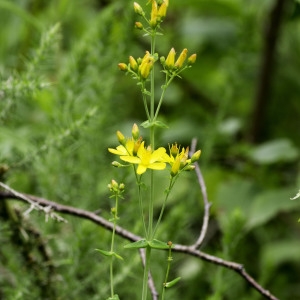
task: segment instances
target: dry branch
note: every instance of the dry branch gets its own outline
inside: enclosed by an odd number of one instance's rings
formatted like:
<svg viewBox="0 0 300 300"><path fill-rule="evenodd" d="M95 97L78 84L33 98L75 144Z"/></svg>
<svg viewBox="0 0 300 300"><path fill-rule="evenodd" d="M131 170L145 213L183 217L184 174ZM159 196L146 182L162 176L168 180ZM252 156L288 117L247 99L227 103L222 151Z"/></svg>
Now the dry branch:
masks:
<svg viewBox="0 0 300 300"><path fill-rule="evenodd" d="M84 210L70 206L62 205L52 201L32 195L24 194L20 197L21 192L17 194L9 191L0 191L0 200L10 199L14 199L22 201L27 202L24 198L25 197L33 201L42 206L49 207L54 211L78 217L89 220L100 226L112 231L114 225L108 221L95 213ZM267 299L276 300L278 299L268 291L258 284L244 269L243 265L233 262L224 260L218 257L210 255L199 250L195 249L195 245L189 246L177 244L174 244L174 251L184 253L193 256L211 263L231 269L238 273L241 276L254 288L262 295ZM117 225L116 230L116 234L132 242L139 241L141 237Z"/></svg>

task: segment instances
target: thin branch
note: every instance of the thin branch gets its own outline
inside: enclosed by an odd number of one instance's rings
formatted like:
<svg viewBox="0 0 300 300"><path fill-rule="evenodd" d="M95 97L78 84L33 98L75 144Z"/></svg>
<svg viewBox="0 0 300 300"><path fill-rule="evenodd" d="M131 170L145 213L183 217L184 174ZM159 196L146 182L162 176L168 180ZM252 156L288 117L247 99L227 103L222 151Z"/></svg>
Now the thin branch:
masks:
<svg viewBox="0 0 300 300"><path fill-rule="evenodd" d="M198 179L198 183L199 183L202 195L204 204L204 212L203 221L201 229L199 236L197 240L191 247L195 249L199 248L202 244L207 232L208 227L211 203L208 200L208 199L205 182L199 165L196 161L195 163L195 171ZM196 151L197 139L193 138L191 145L191 154L192 154Z"/></svg>
<svg viewBox="0 0 300 300"><path fill-rule="evenodd" d="M79 217L85 219L89 220L111 231L112 231L114 225L101 217L92 212L87 211L69 206L63 205L41 198L35 196L18 193L18 194L7 191L0 191L0 199L15 199L23 201L28 202L25 198L27 198L37 203L42 206L50 207L55 211ZM190 246L175 244L174 247L174 251L184 253L199 258L208 262L228 268L233 270L241 276L255 289L262 295L267 299L274 300L279 300L275 296L261 286L247 273L242 265L237 263L224 260L218 257L213 256L196 249L192 246ZM133 242L137 241L142 238L119 226L116 226L116 234L128 240Z"/></svg>

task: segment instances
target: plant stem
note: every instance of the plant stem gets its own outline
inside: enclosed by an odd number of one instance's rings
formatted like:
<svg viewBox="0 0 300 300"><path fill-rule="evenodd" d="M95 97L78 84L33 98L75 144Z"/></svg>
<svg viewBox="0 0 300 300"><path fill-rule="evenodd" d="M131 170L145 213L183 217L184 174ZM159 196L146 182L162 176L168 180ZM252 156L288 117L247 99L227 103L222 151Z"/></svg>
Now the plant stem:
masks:
<svg viewBox="0 0 300 300"><path fill-rule="evenodd" d="M146 251L146 256L144 269L143 282L142 300L147 300L148 282L148 277L150 266L151 248L150 246L147 246Z"/></svg>
<svg viewBox="0 0 300 300"><path fill-rule="evenodd" d="M154 239L157 230L161 221L163 215L167 200L171 192L172 188L173 187L175 182L174 177L171 177L168 189L167 188L167 193L163 204L161 209L159 217L154 230L153 233L153 237Z"/></svg>

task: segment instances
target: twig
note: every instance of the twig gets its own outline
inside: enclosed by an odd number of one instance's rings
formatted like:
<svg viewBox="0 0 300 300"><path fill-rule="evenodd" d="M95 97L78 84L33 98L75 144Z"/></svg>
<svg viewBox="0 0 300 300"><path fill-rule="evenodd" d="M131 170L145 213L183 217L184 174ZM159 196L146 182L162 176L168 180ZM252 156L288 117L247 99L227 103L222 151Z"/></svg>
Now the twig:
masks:
<svg viewBox="0 0 300 300"><path fill-rule="evenodd" d="M113 230L113 224L101 217L92 212L87 211L69 206L59 204L45 199L30 195L12 193L9 191L0 191L0 199L15 199L27 202L29 202L23 198L27 198L43 206L51 206L52 209L59 212L79 217L85 219L87 219L109 230ZM174 249L175 252L181 252L204 260L208 262L228 268L233 270L241 276L255 289L262 295L266 298L272 300L279 300L275 296L261 286L247 273L242 265L237 263L224 260L218 257L213 256L196 249L192 246L190 246L175 244ZM116 230L116 234L128 240L133 242L137 241L141 239L141 237L136 235L129 231L117 225Z"/></svg>
<svg viewBox="0 0 300 300"><path fill-rule="evenodd" d="M202 195L204 204L204 212L203 221L201 229L199 236L197 240L191 247L195 249L199 248L202 244L207 232L209 220L209 213L211 205L212 204L208 201L207 190L206 192L206 187L201 170L199 165L196 161L195 164L195 171L198 179L198 183L199 183ZM191 154L195 153L197 143L197 139L193 138L191 145Z"/></svg>
<svg viewBox="0 0 300 300"><path fill-rule="evenodd" d="M52 212L52 208L50 205L46 206L40 206L38 202L31 199L24 194L18 192L1 182L0 181L0 186L11 193L12 194L26 202L30 204L30 207L22 214L25 216L29 215L31 211L36 210L44 211L45 215L46 222L48 221L49 217L58 221L59 221L67 223L67 220L66 220L57 214Z"/></svg>

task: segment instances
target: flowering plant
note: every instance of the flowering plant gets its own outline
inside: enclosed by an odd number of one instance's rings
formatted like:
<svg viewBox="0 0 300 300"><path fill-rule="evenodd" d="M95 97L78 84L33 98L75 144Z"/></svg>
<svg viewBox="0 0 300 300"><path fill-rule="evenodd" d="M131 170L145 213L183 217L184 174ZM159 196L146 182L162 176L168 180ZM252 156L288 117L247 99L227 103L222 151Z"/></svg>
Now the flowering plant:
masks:
<svg viewBox="0 0 300 300"><path fill-rule="evenodd" d="M151 10L148 18L141 5L134 1L133 6L135 13L143 19L144 23L137 21L134 26L151 38L151 50L146 52L142 58L129 57L128 63L119 63L118 68L130 75L136 80L140 90L147 120L140 125L150 131L150 141L149 145L140 135L138 124L133 124L131 137L126 138L121 132L117 130L117 137L120 144L115 148L108 148L109 152L118 156L120 160L112 163L116 167L132 167L136 179L140 213L144 231L144 239L127 245L124 248L134 248L145 249L146 253L145 257L142 296L142 300L147 300L148 280L150 268L151 249L169 249L169 254L166 274L162 292L162 299L165 299L165 289L174 285L180 278L176 278L168 283L168 277L171 259L172 242L163 242L156 239L157 230L163 217L165 206L176 181L182 172L195 169L193 163L199 159L201 151L197 151L189 157L189 147L182 148L175 142L167 148L161 146L157 148L155 141L155 129L168 127L158 119L159 113L167 89L175 77L179 77L182 72L192 66L196 59L196 54L188 55L188 50L184 48L176 60L176 51L172 47L166 58L156 53L155 44L157 35L161 35L161 24L166 16L169 4L169 0L151 0ZM163 170L169 167L169 183L165 190L165 195L158 219L154 219L154 192L156 188L154 180L155 172ZM165 77L165 82L161 88L161 93L157 106L155 100L155 65L159 62ZM142 195L141 186L148 186L150 191L148 199L144 199ZM150 175L149 182L145 182L143 176L149 169ZM112 189L113 185L119 192L118 183L108 185L116 196L116 190ZM120 299L111 288L111 299ZM109 256L120 258L111 248ZM102 254L107 255L107 251L99 250ZM146 214L149 220L144 219ZM122 194L124 188L122 184ZM111 282L113 277L111 272Z"/></svg>

